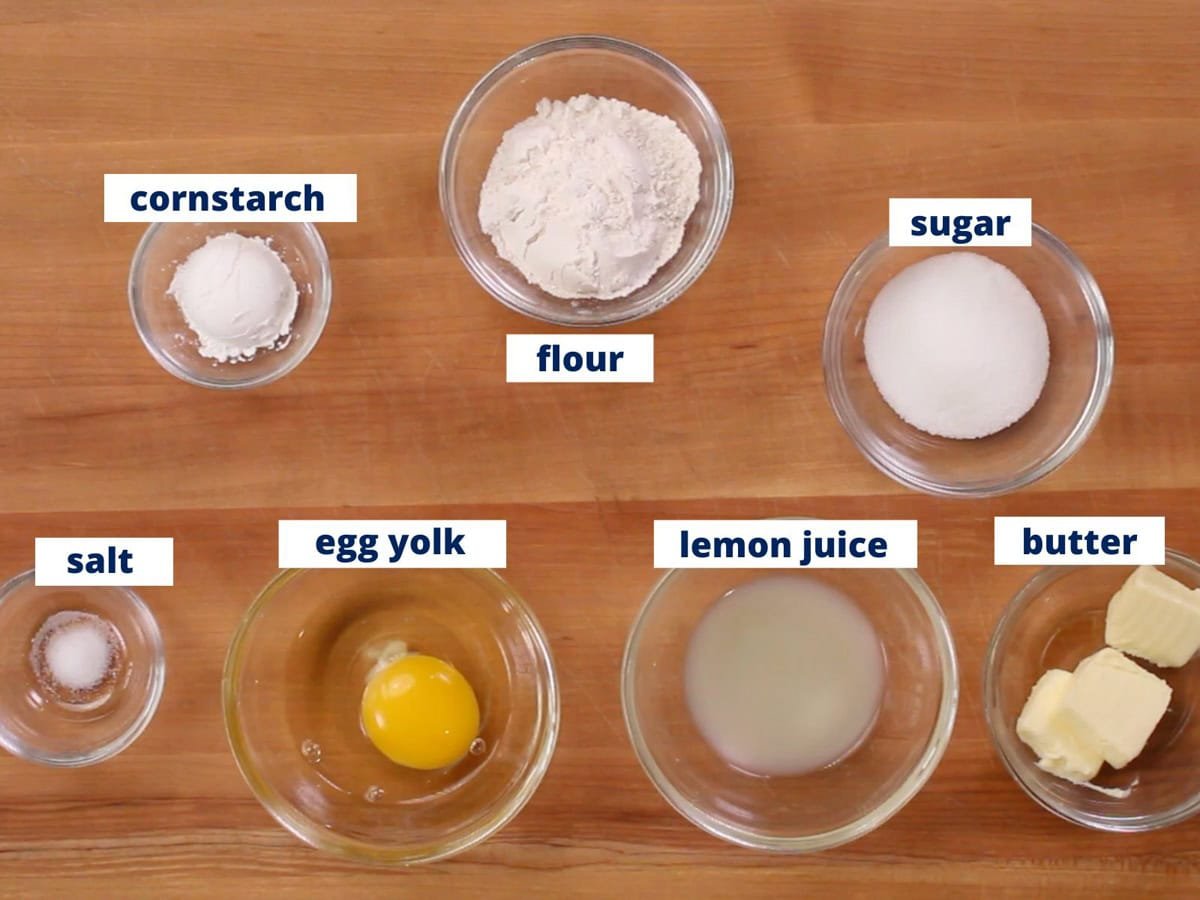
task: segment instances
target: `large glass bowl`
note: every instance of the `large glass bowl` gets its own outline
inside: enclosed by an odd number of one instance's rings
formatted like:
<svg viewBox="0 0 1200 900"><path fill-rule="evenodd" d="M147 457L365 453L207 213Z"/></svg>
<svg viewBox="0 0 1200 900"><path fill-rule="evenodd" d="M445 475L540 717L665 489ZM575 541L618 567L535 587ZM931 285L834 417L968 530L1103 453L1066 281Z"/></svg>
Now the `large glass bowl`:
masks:
<svg viewBox="0 0 1200 900"><path fill-rule="evenodd" d="M665 58L639 45L609 37L582 35L547 40L515 52L484 76L466 96L449 126L441 156L439 178L441 207L457 252L480 285L504 305L539 320L570 326L603 326L638 319L665 307L690 287L712 259L724 233L732 207L734 183L732 159L723 125L711 102L689 76ZM529 284L516 268L500 257L478 220L480 190L501 137L512 126L534 114L535 106L541 98L565 100L581 93L618 99L673 119L697 147L702 167L699 202L688 221L680 249L644 286L625 297L608 300L564 300Z"/></svg>
<svg viewBox="0 0 1200 900"><path fill-rule="evenodd" d="M913 798L931 776L949 743L958 697L957 667L951 636L943 614L931 591L914 571L886 569L805 570L805 576L826 582L853 600L872 623L883 647L886 662L885 691L878 717L869 735L850 755L834 765L804 775L766 778L747 774L724 761L707 745L689 714L684 688L684 660L691 634L711 605L738 585L769 574L763 570L721 569L682 569L670 571L651 591L630 632L622 667L622 702L627 729L640 762L657 789L678 812L703 830L731 842L756 849L786 852L820 851L851 841L879 827Z"/></svg>
<svg viewBox="0 0 1200 900"><path fill-rule="evenodd" d="M940 247L890 247L886 232L866 247L850 265L834 293L824 326L823 361L826 391L835 414L860 451L875 466L904 486L934 494L969 497L991 496L1020 489L1053 472L1080 448L1097 423L1108 393L1113 369L1113 336L1104 300L1091 274L1066 244L1035 223L1031 247L986 247L965 249L991 258L1012 270L1032 293L1043 313L1050 337L1050 368L1038 402L1023 418L1000 432L977 440L959 440L927 434L902 420L883 399L867 368L863 340L868 311L881 288L902 270L930 256L953 251Z"/></svg>
<svg viewBox="0 0 1200 900"><path fill-rule="evenodd" d="M1169 683L1173 690L1169 706L1144 751L1121 771L1104 768L1094 781L1102 787L1133 790L1126 799L1108 796L1058 778L1037 768L1035 755L1016 735L1016 721L1035 682L1049 668L1072 670L1081 660L1104 647L1105 618L1109 600L1133 570L1126 566L1046 567L1035 574L1011 600L995 628L984 662L984 708L993 743L1006 768L1024 791L1046 809L1070 821L1099 830L1119 832L1148 831L1181 822L1200 811L1200 724L1195 721L1200 703L1200 659L1179 668L1158 668L1137 660ZM1192 588L1200 587L1200 563L1169 549L1162 571Z"/></svg>
<svg viewBox="0 0 1200 900"><path fill-rule="evenodd" d="M284 571L268 584L246 614L230 646L223 679L223 702L227 736L239 769L262 804L287 829L312 846L357 861L395 865L435 860L462 851L487 838L513 818L531 797L549 765L558 732L559 698L555 672L545 635L525 602L491 570L322 569ZM361 729L360 702L371 667L398 643L452 663L473 686L481 708L481 730L467 757L453 766L429 772L407 769L390 762L368 741Z"/></svg>

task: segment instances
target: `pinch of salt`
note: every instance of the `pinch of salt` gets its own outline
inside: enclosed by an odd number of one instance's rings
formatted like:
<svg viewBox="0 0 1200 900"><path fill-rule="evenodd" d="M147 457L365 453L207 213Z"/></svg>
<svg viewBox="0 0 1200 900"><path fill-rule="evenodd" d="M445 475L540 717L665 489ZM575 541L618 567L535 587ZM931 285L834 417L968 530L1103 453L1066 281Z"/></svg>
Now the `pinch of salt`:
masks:
<svg viewBox="0 0 1200 900"><path fill-rule="evenodd" d="M75 622L59 629L49 636L45 650L45 659L54 680L60 685L71 690L82 691L92 689L106 677L111 664L113 649L108 635L102 625L85 620Z"/></svg>

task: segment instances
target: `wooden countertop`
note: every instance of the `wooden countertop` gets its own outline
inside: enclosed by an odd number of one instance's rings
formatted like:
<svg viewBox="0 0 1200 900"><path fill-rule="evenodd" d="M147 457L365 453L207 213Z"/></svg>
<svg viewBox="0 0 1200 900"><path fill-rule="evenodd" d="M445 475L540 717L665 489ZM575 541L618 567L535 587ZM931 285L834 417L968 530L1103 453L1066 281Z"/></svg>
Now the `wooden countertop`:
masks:
<svg viewBox="0 0 1200 900"><path fill-rule="evenodd" d="M1192 2L852 0L735 2L273 2L46 2L0 4L0 325L0 574L28 568L38 534L167 534L176 536L176 588L144 590L165 632L170 674L158 717L131 750L99 768L59 772L0 757L0 896L768 897L1172 895L1200 892L1200 820L1142 837L1100 835L1058 821L1020 793L993 756L979 709L981 652L1002 605L1029 572L991 566L991 516L1016 513L1167 514L1169 545L1200 554L1200 355L1197 351L1200 207L1200 9ZM549 633L561 671L564 716L559 752L527 810L492 840L452 861L398 873L353 867L308 850L273 823L238 776L222 732L218 686L226 644L239 615L273 570L279 516L406 516L502 516L510 521L508 578L530 598ZM809 858L778 858L727 847L678 818L639 771L620 719L617 671L627 625L652 581L650 521L658 517L766 514L920 518L922 573L946 606L961 657L962 697L953 743L927 788L887 826L848 847ZM724 116L734 151L738 191L730 230L710 270L678 304L632 327L658 336L655 385L505 385L503 335L534 325L490 300L455 258L438 213L435 174L442 133L461 97L492 63L532 40L578 31L610 32L655 47L695 76ZM1058 473L1017 496L978 503L908 494L865 463L834 420L823 394L818 338L829 294L852 254L884 227L888 195L1033 196L1036 218L1073 244L1106 292L1117 337L1117 371L1106 413L1086 447ZM360 222L322 227L333 261L337 295L322 343L293 375L264 389L231 395L195 389L166 375L141 347L128 316L124 279L140 225L103 225L101 175L113 171L320 171L360 173Z"/></svg>

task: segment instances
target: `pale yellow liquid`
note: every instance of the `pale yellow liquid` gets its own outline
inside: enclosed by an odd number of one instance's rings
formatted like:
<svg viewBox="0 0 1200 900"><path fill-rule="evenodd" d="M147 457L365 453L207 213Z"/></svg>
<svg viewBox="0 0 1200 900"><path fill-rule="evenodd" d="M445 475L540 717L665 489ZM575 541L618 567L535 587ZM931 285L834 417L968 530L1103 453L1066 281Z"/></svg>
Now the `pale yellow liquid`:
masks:
<svg viewBox="0 0 1200 900"><path fill-rule="evenodd" d="M832 765L851 753L866 737L877 716L884 692L886 664L879 639L869 619L851 599L823 581L804 575L770 575L735 587L708 610L691 636L685 660L685 698L695 724L712 749L733 766L753 774L776 776L800 774Z"/></svg>

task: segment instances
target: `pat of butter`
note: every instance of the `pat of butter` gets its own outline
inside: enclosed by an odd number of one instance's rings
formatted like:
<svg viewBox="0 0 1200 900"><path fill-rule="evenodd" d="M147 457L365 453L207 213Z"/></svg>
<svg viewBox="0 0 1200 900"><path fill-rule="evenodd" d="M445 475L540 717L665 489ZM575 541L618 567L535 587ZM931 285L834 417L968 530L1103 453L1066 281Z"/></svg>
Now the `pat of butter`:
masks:
<svg viewBox="0 0 1200 900"><path fill-rule="evenodd" d="M1098 751L1109 765L1119 770L1142 752L1149 737L1166 711L1172 692L1167 683L1114 649L1105 648L1082 661L1072 675L1061 700L1060 714L1066 726L1089 747Z"/></svg>
<svg viewBox="0 0 1200 900"><path fill-rule="evenodd" d="M1039 757L1038 766L1049 773L1075 783L1086 783L1098 773L1104 761L1101 752L1082 741L1062 714L1062 702L1073 679L1072 673L1059 669L1051 669L1044 673L1033 688L1017 721L1016 730L1018 735Z"/></svg>
<svg viewBox="0 0 1200 900"><path fill-rule="evenodd" d="M1151 566L1140 566L1133 572L1110 602L1106 617L1105 640L1112 647L1160 666L1178 667L1187 663L1200 648L1200 594Z"/></svg>

